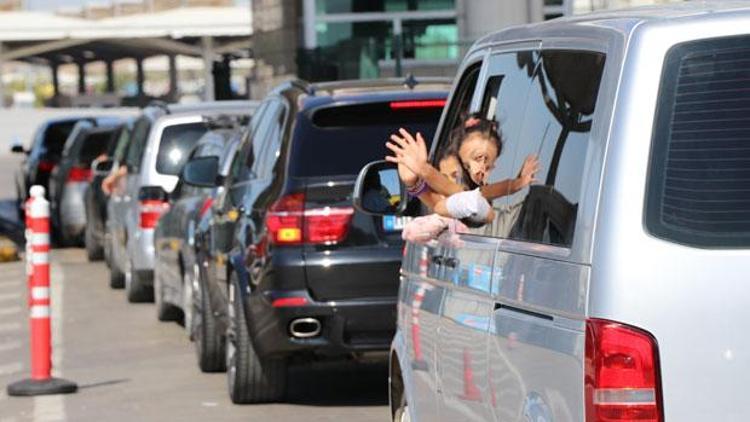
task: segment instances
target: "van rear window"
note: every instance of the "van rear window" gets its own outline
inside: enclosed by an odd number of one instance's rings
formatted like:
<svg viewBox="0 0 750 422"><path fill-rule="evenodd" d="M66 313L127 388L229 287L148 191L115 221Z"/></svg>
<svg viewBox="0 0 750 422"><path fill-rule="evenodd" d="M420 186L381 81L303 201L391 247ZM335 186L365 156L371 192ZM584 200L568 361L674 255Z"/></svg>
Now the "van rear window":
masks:
<svg viewBox="0 0 750 422"><path fill-rule="evenodd" d="M646 225L649 231L658 237L688 245L711 248L750 247L750 118L750 37L742 36L691 42L677 45L668 52L663 73L653 137L646 210Z"/></svg>
<svg viewBox="0 0 750 422"><path fill-rule="evenodd" d="M207 124L200 122L194 123L174 125L165 128L162 134L156 165L157 172L168 175L178 175L186 161L191 150L198 141L208 130Z"/></svg>
<svg viewBox="0 0 750 422"><path fill-rule="evenodd" d="M443 99L386 102L326 107L309 114L299 115L293 143L290 170L292 176L303 177L346 175L356 175L368 162L384 159L388 152L385 145L391 135L403 127L413 133L420 132L429 146L442 112Z"/></svg>

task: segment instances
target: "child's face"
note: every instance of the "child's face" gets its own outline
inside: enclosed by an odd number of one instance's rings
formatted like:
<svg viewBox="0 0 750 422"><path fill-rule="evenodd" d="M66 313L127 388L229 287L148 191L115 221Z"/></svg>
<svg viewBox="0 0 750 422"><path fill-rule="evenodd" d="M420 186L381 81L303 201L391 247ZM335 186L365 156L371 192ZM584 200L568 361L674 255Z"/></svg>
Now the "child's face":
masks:
<svg viewBox="0 0 750 422"><path fill-rule="evenodd" d="M459 149L459 156L461 161L467 170L472 180L475 184L482 185L486 184L486 179L493 168L498 155L497 145L491 140L479 133L475 133L470 135L463 141Z"/></svg>
<svg viewBox="0 0 750 422"><path fill-rule="evenodd" d="M455 155L451 155L442 159L438 164L439 169L440 173L447 177L455 183L460 184L459 182L461 169L460 163L458 159Z"/></svg>

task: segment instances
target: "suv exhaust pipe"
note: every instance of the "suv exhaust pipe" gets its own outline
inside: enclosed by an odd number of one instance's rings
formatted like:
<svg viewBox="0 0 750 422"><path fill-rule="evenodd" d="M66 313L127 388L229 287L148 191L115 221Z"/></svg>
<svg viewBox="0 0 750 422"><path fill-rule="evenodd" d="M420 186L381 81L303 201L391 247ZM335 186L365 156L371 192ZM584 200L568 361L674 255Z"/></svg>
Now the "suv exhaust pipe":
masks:
<svg viewBox="0 0 750 422"><path fill-rule="evenodd" d="M299 318L292 321L289 326L289 333L295 338L311 338L319 335L321 331L321 324L319 320L315 318Z"/></svg>

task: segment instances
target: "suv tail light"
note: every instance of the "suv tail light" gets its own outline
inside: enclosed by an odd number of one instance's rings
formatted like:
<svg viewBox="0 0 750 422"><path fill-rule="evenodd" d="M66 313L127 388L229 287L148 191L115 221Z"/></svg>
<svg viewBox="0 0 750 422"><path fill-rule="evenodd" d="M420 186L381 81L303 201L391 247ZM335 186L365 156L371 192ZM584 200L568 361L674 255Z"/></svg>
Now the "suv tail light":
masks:
<svg viewBox="0 0 750 422"><path fill-rule="evenodd" d="M67 183L76 182L85 182L90 180L92 172L90 168L86 168L81 166L74 166L70 168L67 179Z"/></svg>
<svg viewBox="0 0 750 422"><path fill-rule="evenodd" d="M656 422L662 421L662 405L659 370L658 351L655 339L648 333L639 329L614 322L596 319L588 319L586 325L585 395L586 399L586 422L618 422L623 421Z"/></svg>
<svg viewBox="0 0 750 422"><path fill-rule="evenodd" d="M146 186L139 189L139 227L142 229L154 229L161 215L169 209L169 204L167 198L167 194L164 189L158 186Z"/></svg>
<svg viewBox="0 0 750 422"><path fill-rule="evenodd" d="M303 193L295 193L282 197L269 208L266 218L266 224L272 243L279 245L320 244L332 244L340 242L346 237L354 210L350 207L327 207L311 209L305 209L305 197Z"/></svg>

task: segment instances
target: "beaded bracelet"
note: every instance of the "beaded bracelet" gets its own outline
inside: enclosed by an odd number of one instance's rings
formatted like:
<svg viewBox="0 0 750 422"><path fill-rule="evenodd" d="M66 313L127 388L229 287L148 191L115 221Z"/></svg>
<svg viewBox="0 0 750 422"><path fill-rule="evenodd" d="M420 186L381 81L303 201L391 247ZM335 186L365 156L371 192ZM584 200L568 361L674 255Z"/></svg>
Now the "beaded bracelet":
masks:
<svg viewBox="0 0 750 422"><path fill-rule="evenodd" d="M418 197L429 190L429 188L425 182L425 181L420 179L416 185L412 187L407 189L407 193L412 197Z"/></svg>

